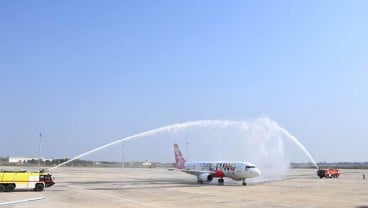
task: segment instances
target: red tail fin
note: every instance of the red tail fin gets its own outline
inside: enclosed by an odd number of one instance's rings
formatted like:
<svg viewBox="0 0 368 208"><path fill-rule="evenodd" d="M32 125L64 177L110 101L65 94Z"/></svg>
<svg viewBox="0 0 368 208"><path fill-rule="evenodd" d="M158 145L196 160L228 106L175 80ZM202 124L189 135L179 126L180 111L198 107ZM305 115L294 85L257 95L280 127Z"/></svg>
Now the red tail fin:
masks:
<svg viewBox="0 0 368 208"><path fill-rule="evenodd" d="M183 157L178 145L176 144L174 144L175 159L176 163L176 168L180 169L184 169L184 165L186 161L185 161L184 157Z"/></svg>

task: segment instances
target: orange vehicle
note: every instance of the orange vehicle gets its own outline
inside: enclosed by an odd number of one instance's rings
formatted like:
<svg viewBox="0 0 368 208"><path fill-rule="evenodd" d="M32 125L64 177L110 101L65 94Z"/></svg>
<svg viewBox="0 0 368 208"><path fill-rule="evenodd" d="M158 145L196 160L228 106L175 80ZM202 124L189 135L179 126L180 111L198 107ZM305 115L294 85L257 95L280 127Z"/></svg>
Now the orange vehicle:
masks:
<svg viewBox="0 0 368 208"><path fill-rule="evenodd" d="M340 172L339 169L320 169L317 171L317 175L321 178L325 177L328 178L338 178L340 176Z"/></svg>

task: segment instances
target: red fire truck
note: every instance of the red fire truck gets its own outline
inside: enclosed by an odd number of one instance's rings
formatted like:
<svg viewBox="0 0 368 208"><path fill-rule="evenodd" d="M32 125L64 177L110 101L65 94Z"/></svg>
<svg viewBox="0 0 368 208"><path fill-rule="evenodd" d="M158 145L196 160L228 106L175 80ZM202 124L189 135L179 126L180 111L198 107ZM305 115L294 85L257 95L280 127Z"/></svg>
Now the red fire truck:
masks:
<svg viewBox="0 0 368 208"><path fill-rule="evenodd" d="M340 176L340 172L339 169L320 169L317 171L317 175L321 178L325 177L328 178L338 178Z"/></svg>

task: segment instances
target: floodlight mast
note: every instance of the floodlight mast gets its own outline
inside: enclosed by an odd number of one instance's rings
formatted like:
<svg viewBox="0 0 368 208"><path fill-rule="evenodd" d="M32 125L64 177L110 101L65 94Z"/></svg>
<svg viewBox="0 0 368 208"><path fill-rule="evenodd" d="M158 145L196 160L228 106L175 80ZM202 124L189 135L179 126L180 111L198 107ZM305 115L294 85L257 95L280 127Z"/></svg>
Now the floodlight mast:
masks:
<svg viewBox="0 0 368 208"><path fill-rule="evenodd" d="M41 155L41 145L42 137L42 133L40 133L39 136L39 142L38 155L38 159L37 168L40 169L40 163L41 157L40 159Z"/></svg>

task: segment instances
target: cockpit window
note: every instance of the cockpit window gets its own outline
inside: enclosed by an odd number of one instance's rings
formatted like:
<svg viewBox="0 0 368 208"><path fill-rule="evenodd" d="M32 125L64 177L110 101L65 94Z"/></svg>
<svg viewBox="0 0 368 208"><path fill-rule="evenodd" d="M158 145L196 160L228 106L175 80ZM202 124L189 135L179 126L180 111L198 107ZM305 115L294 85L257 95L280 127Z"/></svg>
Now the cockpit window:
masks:
<svg viewBox="0 0 368 208"><path fill-rule="evenodd" d="M255 168L255 166L246 166L245 169Z"/></svg>

